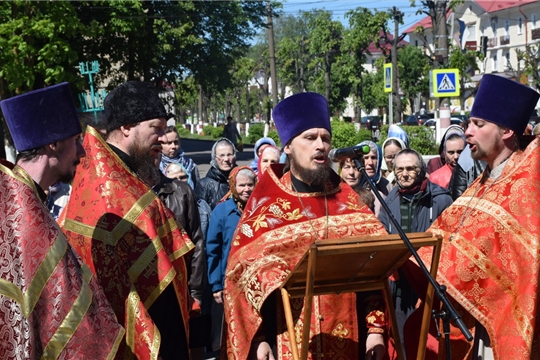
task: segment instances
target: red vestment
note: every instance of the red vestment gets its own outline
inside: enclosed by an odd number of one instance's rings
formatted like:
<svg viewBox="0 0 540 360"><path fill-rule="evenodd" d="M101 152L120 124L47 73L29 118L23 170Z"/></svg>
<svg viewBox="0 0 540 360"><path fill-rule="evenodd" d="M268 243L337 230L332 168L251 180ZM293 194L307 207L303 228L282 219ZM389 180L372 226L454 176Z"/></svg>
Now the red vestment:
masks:
<svg viewBox="0 0 540 360"><path fill-rule="evenodd" d="M273 171L278 168L273 166L267 169L245 207L231 246L225 281L224 302L227 339L227 359L246 359L252 342L262 322L261 307L270 294L280 287L287 276L314 242L319 239L345 238L366 235L378 235L386 233L383 226L349 186L343 183L325 193L298 193L292 189L290 172L278 178ZM338 359L358 359L358 325L356 309L356 296L353 292L339 295L314 296L310 338L310 358ZM282 311L277 311L278 325L277 358L291 356L290 344ZM302 320L299 315L303 305L303 299L292 299L291 304L299 337Z"/></svg>
<svg viewBox="0 0 540 360"><path fill-rule="evenodd" d="M82 263L40 198L34 181L22 168L0 160L0 274L0 359L109 359L114 357L124 333L111 307L91 271Z"/></svg>
<svg viewBox="0 0 540 360"><path fill-rule="evenodd" d="M483 182L480 177L436 220L428 231L442 235L444 239L437 279L448 288L447 293L458 302L466 320L469 314L484 326L489 334L495 359L540 359L540 319L538 311L540 248L540 142L537 137L524 151L515 152L506 163L500 177L494 179L488 178ZM453 359L466 358L472 344L467 344L458 331L453 331L451 338L456 343L452 345ZM430 264L431 252L424 248L419 251L426 264Z"/></svg>
<svg viewBox="0 0 540 360"><path fill-rule="evenodd" d="M147 311L169 284L173 284L187 334L188 306L187 269L184 257L194 246L183 229L179 228L174 216L151 189L137 177L111 149L95 129L88 127L84 139L86 157L82 159L74 180L71 197L59 220L70 242L97 277L118 318L123 320L126 331L126 338L119 352L120 357L132 353L140 359L156 359L160 348L160 334Z"/></svg>

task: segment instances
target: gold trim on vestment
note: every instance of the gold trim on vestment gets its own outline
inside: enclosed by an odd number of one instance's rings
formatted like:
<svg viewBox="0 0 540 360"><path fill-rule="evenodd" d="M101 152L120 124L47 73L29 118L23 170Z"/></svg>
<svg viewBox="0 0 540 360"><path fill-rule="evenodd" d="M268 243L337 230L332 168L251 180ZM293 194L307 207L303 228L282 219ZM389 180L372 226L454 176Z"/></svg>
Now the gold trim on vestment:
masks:
<svg viewBox="0 0 540 360"><path fill-rule="evenodd" d="M93 294L88 283L92 277L92 274L88 267L84 266L81 270L82 277L80 293L69 311L45 347L41 359L57 359L61 354L67 344L79 326L86 314L92 302Z"/></svg>
<svg viewBox="0 0 540 360"><path fill-rule="evenodd" d="M20 288L12 283L0 278L0 294L7 296L19 303L22 313L25 318L29 317L38 301L45 286L48 281L66 252L68 247L66 238L59 230L59 234L46 255L35 274L24 295Z"/></svg>
<svg viewBox="0 0 540 360"><path fill-rule="evenodd" d="M136 290L133 285L131 285L129 294L126 300L127 327L126 330L126 345L130 348L132 353L135 354L135 335L136 333L141 337L145 338L143 342L150 345L150 360L156 360L158 357L161 340L161 336L157 327L152 322L152 326L154 331L154 337L151 341L148 329L142 329L137 333L135 328L135 324L138 317L143 315L137 313L141 310L139 306L142 302Z"/></svg>
<svg viewBox="0 0 540 360"><path fill-rule="evenodd" d="M156 286L152 292L145 301L144 305L146 309L150 309L150 308L155 301L165 289L166 287L170 285L176 275L176 271L172 266L170 270L160 283Z"/></svg>
<svg viewBox="0 0 540 360"><path fill-rule="evenodd" d="M116 246L118 241L121 239L136 221L142 213L157 197L151 189L135 203L127 213L119 222L111 232L98 227L92 226L67 218L64 220L64 229L65 229L74 233L98 240L108 245Z"/></svg>

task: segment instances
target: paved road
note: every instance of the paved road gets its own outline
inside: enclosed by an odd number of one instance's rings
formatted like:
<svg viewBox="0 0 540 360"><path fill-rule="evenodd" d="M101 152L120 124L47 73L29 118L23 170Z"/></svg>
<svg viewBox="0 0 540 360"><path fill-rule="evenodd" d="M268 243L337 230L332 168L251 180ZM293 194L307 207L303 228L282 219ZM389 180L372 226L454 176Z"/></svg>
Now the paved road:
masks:
<svg viewBox="0 0 540 360"><path fill-rule="evenodd" d="M181 139L181 146L184 151L186 156L193 159L198 166L201 178L205 176L209 168L210 168L211 152L212 147L215 141L186 139ZM249 165L254 158L253 151L253 145L245 145L243 152L237 152L237 164L242 165Z"/></svg>

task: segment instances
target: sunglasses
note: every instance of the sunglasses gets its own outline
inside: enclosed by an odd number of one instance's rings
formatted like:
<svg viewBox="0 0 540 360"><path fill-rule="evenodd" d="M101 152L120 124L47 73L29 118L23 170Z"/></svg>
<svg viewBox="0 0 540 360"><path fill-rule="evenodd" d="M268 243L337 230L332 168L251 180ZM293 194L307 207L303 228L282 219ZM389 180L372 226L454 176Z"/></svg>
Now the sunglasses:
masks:
<svg viewBox="0 0 540 360"><path fill-rule="evenodd" d="M186 180L188 179L188 175L181 175L177 177L177 179L182 180Z"/></svg>

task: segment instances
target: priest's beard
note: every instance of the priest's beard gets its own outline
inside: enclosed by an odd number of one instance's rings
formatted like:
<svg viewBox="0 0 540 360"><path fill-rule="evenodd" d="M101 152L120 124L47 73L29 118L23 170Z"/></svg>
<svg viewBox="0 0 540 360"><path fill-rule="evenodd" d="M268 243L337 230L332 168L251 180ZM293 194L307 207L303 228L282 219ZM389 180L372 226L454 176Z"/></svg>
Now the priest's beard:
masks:
<svg viewBox="0 0 540 360"><path fill-rule="evenodd" d="M300 166L295 154L291 153L289 156L291 169L294 169L293 173L296 173L300 180L312 186L323 186L330 176L330 167L326 164L317 164L317 167L313 169L309 168L305 168ZM309 159L313 161L313 158L321 154L316 154ZM322 156L325 154L321 152Z"/></svg>
<svg viewBox="0 0 540 360"><path fill-rule="evenodd" d="M137 144L135 144L129 149L129 153L132 160L133 169L138 176L142 180L150 187L152 187L158 184L160 180L160 172L159 168L155 164L156 159L149 154L149 150L143 148Z"/></svg>

